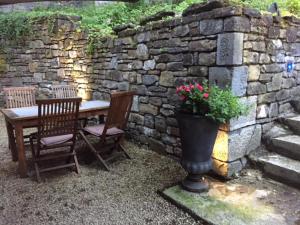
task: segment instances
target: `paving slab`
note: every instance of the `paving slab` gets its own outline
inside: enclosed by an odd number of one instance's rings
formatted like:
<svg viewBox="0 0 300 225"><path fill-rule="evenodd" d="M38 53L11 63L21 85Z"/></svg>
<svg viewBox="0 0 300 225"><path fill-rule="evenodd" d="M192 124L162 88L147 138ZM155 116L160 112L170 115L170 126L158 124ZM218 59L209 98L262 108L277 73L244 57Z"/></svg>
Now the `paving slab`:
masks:
<svg viewBox="0 0 300 225"><path fill-rule="evenodd" d="M162 191L163 197L190 213L195 217L204 221L210 224L227 225L264 225L269 224L275 225L296 224L300 222L300 220L289 221L286 216L286 212L282 213L282 208L284 208L284 202L286 203L284 196L276 195L274 196L274 190L271 188L262 188L244 183L221 182L211 178L206 179L210 186L209 192L200 194L188 192L184 190L178 185L170 187ZM276 203L272 202L276 196ZM300 203L296 203L296 207L298 207ZM269 201L270 197L272 201ZM292 210L292 204L290 204Z"/></svg>

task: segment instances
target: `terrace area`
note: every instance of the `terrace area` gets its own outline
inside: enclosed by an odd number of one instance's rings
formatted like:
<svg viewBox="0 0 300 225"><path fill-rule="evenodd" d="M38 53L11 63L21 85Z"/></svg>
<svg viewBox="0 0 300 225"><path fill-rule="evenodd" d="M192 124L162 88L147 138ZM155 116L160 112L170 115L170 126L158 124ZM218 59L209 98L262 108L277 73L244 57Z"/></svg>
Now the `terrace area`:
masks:
<svg viewBox="0 0 300 225"><path fill-rule="evenodd" d="M156 1L120 2L95 5L94 1L88 2L60 2L50 1L38 7L33 3L23 8L11 6L10 13L0 12L0 220L0 224L173 224L254 224L300 224L300 21L300 5L294 0L260 3L256 1L217 1L184 0L173 2Z"/></svg>

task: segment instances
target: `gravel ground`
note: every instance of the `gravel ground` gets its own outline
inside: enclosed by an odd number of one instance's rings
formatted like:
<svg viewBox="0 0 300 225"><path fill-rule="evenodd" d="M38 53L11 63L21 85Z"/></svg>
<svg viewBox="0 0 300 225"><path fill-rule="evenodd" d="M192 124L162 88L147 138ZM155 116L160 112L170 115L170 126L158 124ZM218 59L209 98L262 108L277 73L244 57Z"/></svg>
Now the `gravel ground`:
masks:
<svg viewBox="0 0 300 225"><path fill-rule="evenodd" d="M132 160L122 159L118 160L111 165L111 171L107 172L101 169L97 162L87 163L81 162L79 175L68 170L53 172L43 175L44 181L40 183L35 182L35 177L20 179L16 171L18 165L12 161L7 145L6 131L4 125L3 119L1 116L0 123L0 225L25 225L56 224L105 225L162 224L178 225L201 224L171 204L158 195L157 191L182 179L184 174L178 163L169 158L165 157L153 152L142 149L131 143L126 143L128 151L131 156Z"/></svg>

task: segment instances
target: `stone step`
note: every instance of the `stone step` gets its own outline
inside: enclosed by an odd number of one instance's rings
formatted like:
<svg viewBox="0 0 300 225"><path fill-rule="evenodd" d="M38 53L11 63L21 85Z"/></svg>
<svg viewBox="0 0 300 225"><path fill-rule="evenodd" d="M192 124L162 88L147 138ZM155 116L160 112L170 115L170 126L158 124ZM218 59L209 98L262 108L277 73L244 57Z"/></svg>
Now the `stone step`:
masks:
<svg viewBox="0 0 300 225"><path fill-rule="evenodd" d="M293 130L296 134L300 134L300 115L298 115L298 116L287 118L284 119L284 123L288 126L289 126L291 130Z"/></svg>
<svg viewBox="0 0 300 225"><path fill-rule="evenodd" d="M296 135L286 135L288 136L284 136L273 138L271 140L271 145L269 148L270 151L276 152L281 155L291 158L291 159L300 160L300 136Z"/></svg>
<svg viewBox="0 0 300 225"><path fill-rule="evenodd" d="M257 158L258 163L260 163L265 173L273 179L277 180L280 182L286 183L294 186L298 188L300 188L300 163L299 161L288 158L275 153L268 153L265 155L261 156Z"/></svg>

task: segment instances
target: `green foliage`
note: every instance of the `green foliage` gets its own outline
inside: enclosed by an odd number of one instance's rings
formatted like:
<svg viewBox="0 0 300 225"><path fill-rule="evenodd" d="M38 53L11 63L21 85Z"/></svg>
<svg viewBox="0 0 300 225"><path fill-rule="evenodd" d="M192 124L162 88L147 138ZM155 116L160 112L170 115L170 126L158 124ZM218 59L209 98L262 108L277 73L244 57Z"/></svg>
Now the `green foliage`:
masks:
<svg viewBox="0 0 300 225"><path fill-rule="evenodd" d="M180 0L175 3L168 0L159 1L149 4L143 3L145 2L141 0L136 3L130 3L118 2L97 7L93 5L88 5L80 8L74 7L64 7L38 8L32 11L26 12L0 13L0 37L5 37L10 40L20 40L25 36L32 35L32 24L41 17L46 17L53 18L57 14L82 16L81 22L80 22L82 29L87 29L89 32L90 40L89 49L92 51L96 38L114 34L112 29L114 26L126 23L131 23L135 25L138 25L141 19L163 10L174 11L179 15L185 9L190 5L194 3L204 2L207 0ZM300 0L277 0L277 2L284 15L288 14L287 12L300 16ZM273 0L228 0L234 4L240 4L266 11ZM49 31L53 26L53 21L49 19Z"/></svg>
<svg viewBox="0 0 300 225"><path fill-rule="evenodd" d="M248 109L240 102L238 97L234 96L229 88L223 89L218 88L220 87L214 86L208 87L207 82L204 82L202 85L197 83L184 85L177 87L177 93L182 101L181 108L182 111L199 115L207 117L219 123L226 123L231 119L237 117L246 113Z"/></svg>
<svg viewBox="0 0 300 225"><path fill-rule="evenodd" d="M240 103L239 99L235 96L232 94L231 90L227 88L223 90L216 86L212 86L210 89L210 96L208 100L209 110L209 112L205 115L208 117L212 119L221 123L224 123L229 121L230 119L235 118L246 113L248 111L247 107Z"/></svg>

